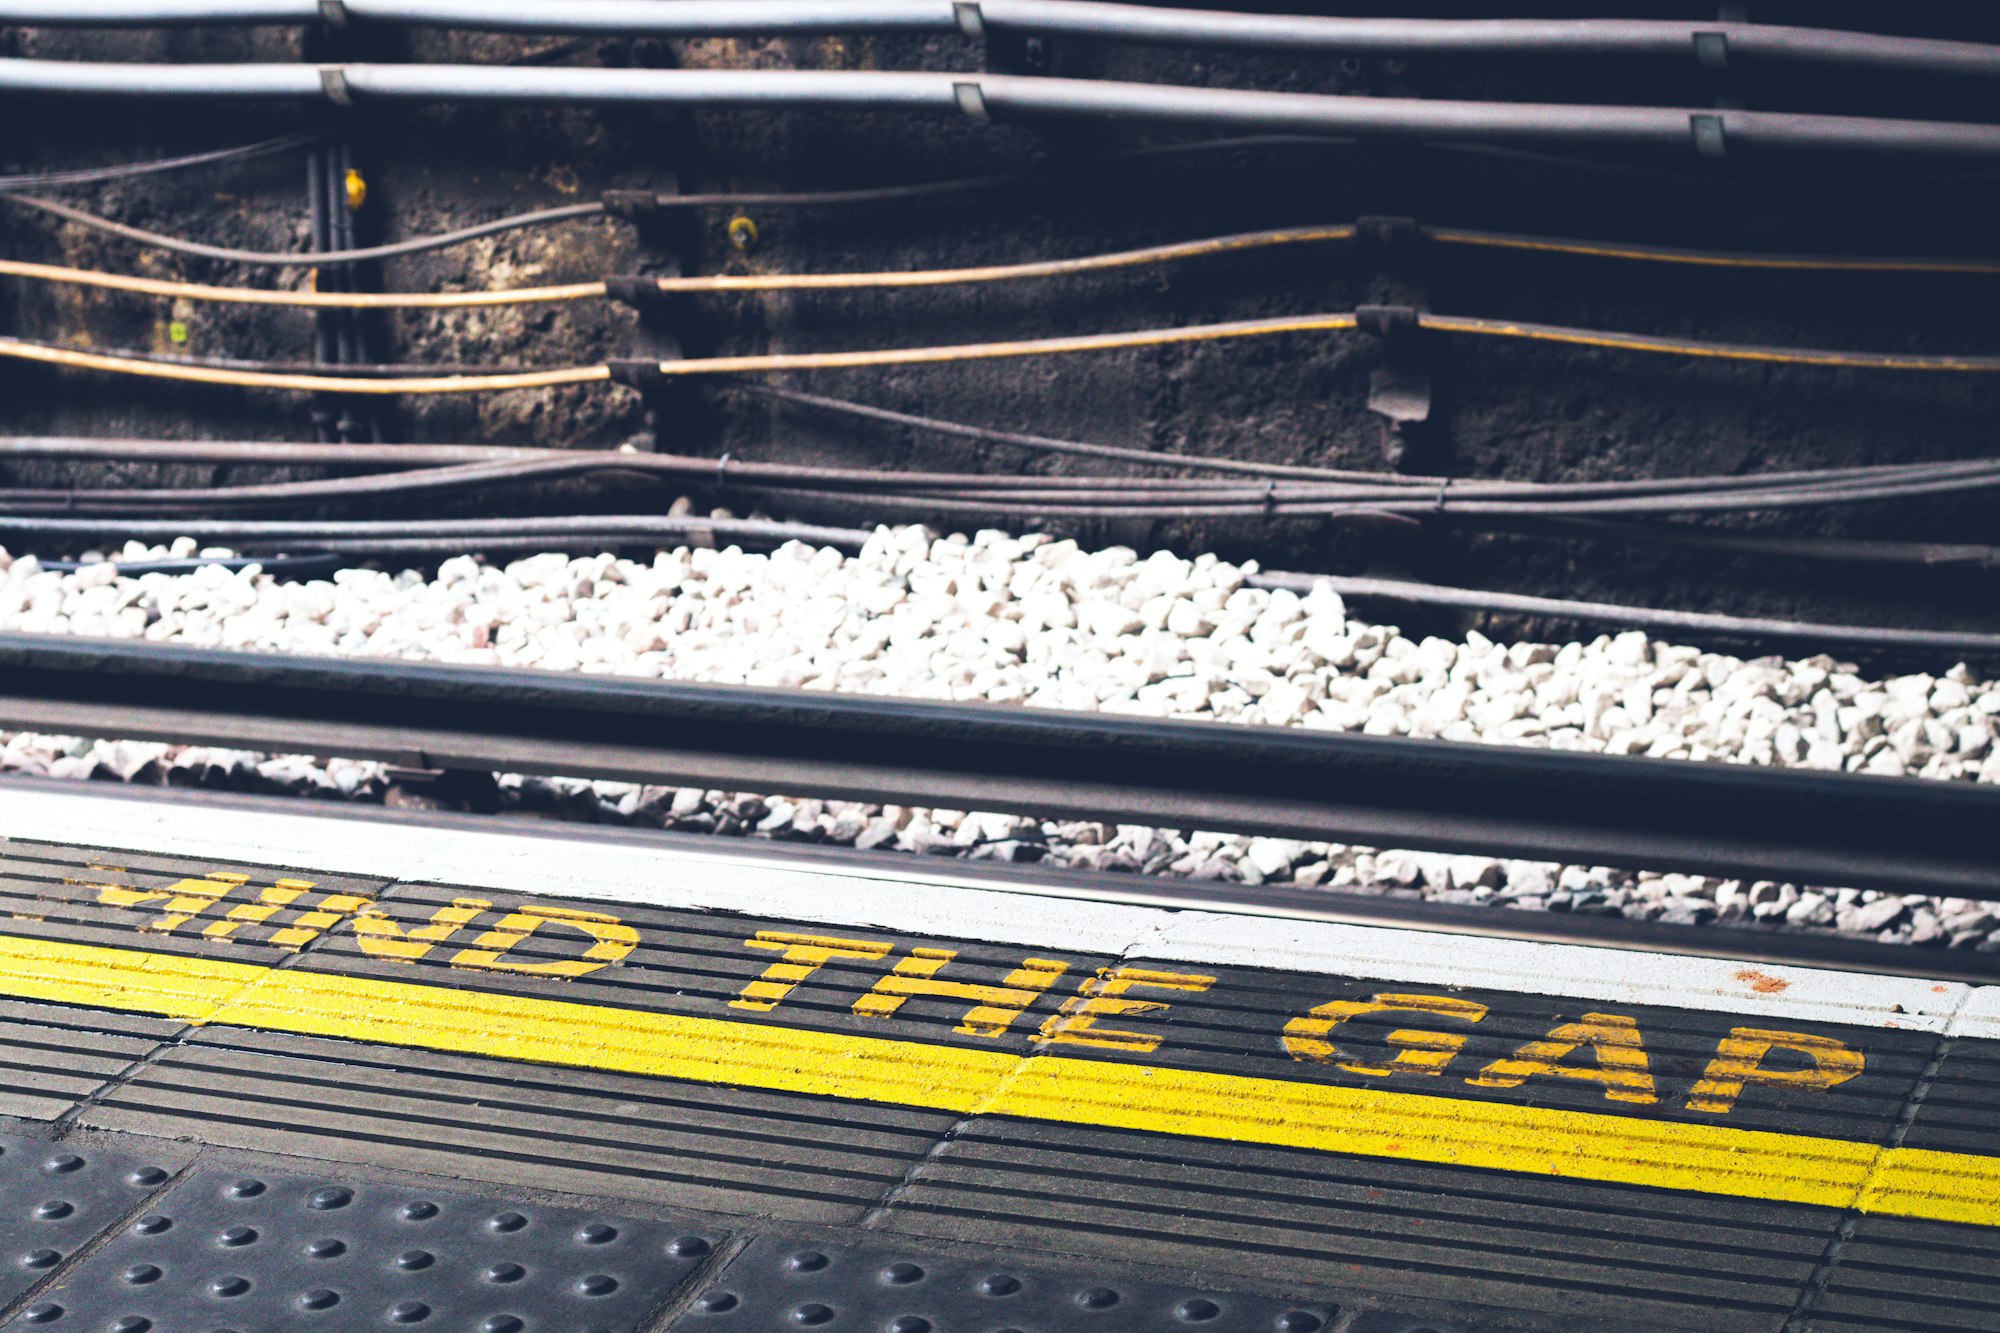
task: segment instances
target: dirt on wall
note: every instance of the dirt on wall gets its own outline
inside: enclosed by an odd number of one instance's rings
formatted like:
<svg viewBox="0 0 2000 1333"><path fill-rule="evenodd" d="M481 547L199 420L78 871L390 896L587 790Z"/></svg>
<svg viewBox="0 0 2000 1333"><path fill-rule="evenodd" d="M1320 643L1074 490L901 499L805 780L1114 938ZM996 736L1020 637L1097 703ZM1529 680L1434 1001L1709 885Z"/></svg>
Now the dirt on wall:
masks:
<svg viewBox="0 0 2000 1333"><path fill-rule="evenodd" d="M1994 180L1936 164L1663 157L1609 168L1573 159L1385 144L1257 144L1198 154L1116 155L1200 136L1114 123L987 124L903 114L395 105L334 108L12 98L0 171L125 162L314 129L346 140L367 191L352 220L363 244L627 190L691 192L844 188L1043 166L1047 184L890 208L708 208L640 224L615 216L512 232L363 269L363 281L390 290L509 287L642 274L921 268L1073 255L1225 232L1386 214L1469 227L1694 246L1931 254L1991 252ZM1365 335L1300 336L967 365L815 373L784 381L820 394L1007 429L1179 452L1379 469L1401 448L1407 469L1549 481L1987 456L2000 388L1987 378L1707 362L1623 352L1426 336L1414 352L1435 391L1432 419L1403 440L1366 406L1382 346ZM1083 277L925 291L708 295L633 310L610 300L394 314L360 324L372 359L443 366L562 366L678 348L688 355L981 341L1415 302L1440 311L1768 345L1922 351L1991 351L1996 279L1752 272L1392 243L1386 246L1296 246ZM1090 524L1076 536L1255 556L1274 568L1408 570L1525 592L1867 622L2000 627L1990 575L1819 567L1368 522ZM809 412L712 381L651 396L608 385L396 401L353 425L394 440L600 447L632 441L672 452L879 467L1106 473L1119 465L975 445ZM1750 69L1718 78L1687 66L1252 57L1056 42L1038 56L1057 75L1375 95L1464 96L1981 115L1971 90ZM83 32L0 29L0 56L188 62L320 58L655 67L855 69L964 68L1036 56L953 38L650 41L350 29L335 35L276 29ZM0 369L6 433L312 440L315 406L296 395L170 385L8 364ZM317 352L310 312L181 302L12 280L0 286L0 333L85 347L309 363ZM60 193L62 198L137 225L235 247L307 248L305 159L296 152ZM26 259L223 284L300 284L312 277L156 252L14 207L2 207L0 253ZM1961 501L1859 507L1733 520L1759 532L1994 541L1988 505ZM245 468L10 465L11 484L190 484L274 475ZM1940 33L1994 39L1994 20L1940 12ZM849 521L869 516L830 507L776 512ZM698 502L749 509L746 498L700 493ZM1620 9L1687 17L1685 5ZM618 508L672 498L620 494Z"/></svg>

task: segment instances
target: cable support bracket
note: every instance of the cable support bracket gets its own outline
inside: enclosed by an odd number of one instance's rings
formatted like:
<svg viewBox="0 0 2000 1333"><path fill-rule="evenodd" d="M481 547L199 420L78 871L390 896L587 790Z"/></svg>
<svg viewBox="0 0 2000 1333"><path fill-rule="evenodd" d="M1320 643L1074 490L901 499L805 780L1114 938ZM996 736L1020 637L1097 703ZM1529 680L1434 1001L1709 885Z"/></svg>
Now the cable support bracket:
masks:
<svg viewBox="0 0 2000 1333"><path fill-rule="evenodd" d="M612 358L605 362L611 381L622 386L643 391L664 381L666 377L659 360L643 358Z"/></svg>
<svg viewBox="0 0 2000 1333"><path fill-rule="evenodd" d="M657 279L638 274L621 274L606 276L602 281L608 298L634 309L646 309L663 303L667 298L660 288Z"/></svg>
<svg viewBox="0 0 2000 1333"><path fill-rule="evenodd" d="M1690 116L1690 126L1694 147L1699 156L1711 158L1723 158L1727 151L1725 122L1722 115L1715 113L1696 113Z"/></svg>
<svg viewBox="0 0 2000 1333"><path fill-rule="evenodd" d="M966 37L977 40L983 40L988 32L978 0L955 0L953 7L954 19L959 29Z"/></svg>
<svg viewBox="0 0 2000 1333"><path fill-rule="evenodd" d="M1701 68L1713 71L1722 71L1728 69L1728 54L1727 33L1722 31L1697 31L1692 35L1693 50L1697 63Z"/></svg>
<svg viewBox="0 0 2000 1333"><path fill-rule="evenodd" d="M1414 307L1405 305L1362 305L1355 308L1356 329L1386 342L1408 338L1422 329L1421 313Z"/></svg>
<svg viewBox="0 0 2000 1333"><path fill-rule="evenodd" d="M331 103L341 108L350 108L355 104L347 79L345 65L326 65L319 68L319 75L322 91Z"/></svg>
<svg viewBox="0 0 2000 1333"><path fill-rule="evenodd" d="M320 21L328 27L337 29L349 26L351 19L343 0L316 0Z"/></svg>
<svg viewBox="0 0 2000 1333"><path fill-rule="evenodd" d="M601 192L600 201L606 214L630 222L636 222L662 211L663 205L659 194L651 190L614 189Z"/></svg>
<svg viewBox="0 0 2000 1333"><path fill-rule="evenodd" d="M1414 305L1359 305L1355 311L1355 328L1380 342L1381 363L1370 372L1367 406L1385 425L1384 449L1386 458L1397 468L1409 470L1408 448L1417 441L1416 433L1431 419L1433 404L1432 368L1424 349L1422 314Z"/></svg>
<svg viewBox="0 0 2000 1333"><path fill-rule="evenodd" d="M955 83L953 88L954 98L960 111L973 121L980 123L990 122L992 118L987 104L982 86L976 82L966 81Z"/></svg>
<svg viewBox="0 0 2000 1333"><path fill-rule="evenodd" d="M1385 215L1367 215L1355 218L1353 237L1354 247L1384 255L1403 253L1423 238L1423 231L1414 217Z"/></svg>

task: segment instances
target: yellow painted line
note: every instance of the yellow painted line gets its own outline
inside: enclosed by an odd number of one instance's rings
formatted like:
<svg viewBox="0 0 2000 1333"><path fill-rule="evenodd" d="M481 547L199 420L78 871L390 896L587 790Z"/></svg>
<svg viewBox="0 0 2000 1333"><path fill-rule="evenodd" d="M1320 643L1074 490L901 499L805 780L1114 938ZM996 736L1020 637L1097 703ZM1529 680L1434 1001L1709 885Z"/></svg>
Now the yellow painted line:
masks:
<svg viewBox="0 0 2000 1333"><path fill-rule="evenodd" d="M1868 1144L1714 1126L1609 1116L1595 1113L1141 1066L1045 1058L1034 1059L984 1111L1129 1129L1837 1207L1851 1206L1881 1150Z"/></svg>
<svg viewBox="0 0 2000 1333"><path fill-rule="evenodd" d="M972 1114L985 1114L1804 1204L2000 1227L2000 1159L1700 1124L1046 1055L1025 1058L997 1052L365 978L0 935L0 994L272 1031Z"/></svg>
<svg viewBox="0 0 2000 1333"><path fill-rule="evenodd" d="M203 1022L653 1076L832 1096L965 1113L972 1113L1021 1060L1006 1054L839 1034L320 973L275 971L218 1007Z"/></svg>
<svg viewBox="0 0 2000 1333"><path fill-rule="evenodd" d="M0 992L12 997L154 1014L187 1021L201 1021L230 996L260 981L271 969L260 966L132 950L106 948L0 935Z"/></svg>
<svg viewBox="0 0 2000 1333"><path fill-rule="evenodd" d="M1887 1150L1859 1205L1863 1211L1990 1226L2000 1225L2000 1159L1930 1150L1900 1148Z"/></svg>

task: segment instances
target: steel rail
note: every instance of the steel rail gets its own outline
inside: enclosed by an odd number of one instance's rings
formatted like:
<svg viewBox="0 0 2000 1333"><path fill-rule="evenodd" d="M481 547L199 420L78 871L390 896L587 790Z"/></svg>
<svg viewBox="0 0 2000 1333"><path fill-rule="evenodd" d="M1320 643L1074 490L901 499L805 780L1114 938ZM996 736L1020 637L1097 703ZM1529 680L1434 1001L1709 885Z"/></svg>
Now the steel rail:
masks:
<svg viewBox="0 0 2000 1333"><path fill-rule="evenodd" d="M138 643L0 634L0 725L63 734L217 744L246 749L381 759L414 766L483 769L986 810L1665 870L2000 900L2000 865L1991 854L1991 829L2000 826L2000 788L1977 784L1816 773L1318 732L545 672L359 659L284 657Z"/></svg>
<svg viewBox="0 0 2000 1333"><path fill-rule="evenodd" d="M1519 142L1661 150L1921 153L1980 158L2000 157L2000 125L1734 109L1426 100L1225 89L977 73L667 69L586 69L423 64L157 64L70 62L0 58L0 91L158 97L249 98L346 104L380 100L604 104L930 112L986 120L1089 117L1312 134L1344 138L1400 138L1474 144Z"/></svg>
<svg viewBox="0 0 2000 1333"><path fill-rule="evenodd" d="M1746 59L1925 74L2000 75L2000 47L1978 42L1748 22L1621 19L1457 19L1327 16L1186 9L1084 0L564 0L560 3L494 3L490 0L0 0L0 23L74 27L313 24L331 21L505 32L676 37L960 32L975 37L998 31L1140 43L1313 54L1610 57L1684 59L1710 66Z"/></svg>

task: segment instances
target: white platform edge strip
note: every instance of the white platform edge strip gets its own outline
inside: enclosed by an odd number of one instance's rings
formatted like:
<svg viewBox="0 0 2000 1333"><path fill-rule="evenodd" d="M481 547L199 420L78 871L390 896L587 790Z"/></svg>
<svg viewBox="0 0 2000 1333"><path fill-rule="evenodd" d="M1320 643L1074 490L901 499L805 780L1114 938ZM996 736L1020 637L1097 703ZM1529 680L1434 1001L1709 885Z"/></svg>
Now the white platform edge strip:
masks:
<svg viewBox="0 0 2000 1333"><path fill-rule="evenodd" d="M32 791L0 789L0 837L177 856L231 859L286 867L563 898L735 913L902 933L1220 966L1255 967L1565 996L1610 1004L1656 1005L1865 1026L2000 1036L2000 988L1594 947L1171 908L1090 902L1036 891L998 889L953 878L948 868L916 862L907 872L872 866L811 869L745 854L740 843L714 853L561 836L418 826L368 817L364 808L290 814L87 792Z"/></svg>
<svg viewBox="0 0 2000 1333"><path fill-rule="evenodd" d="M2000 1040L2000 987L1988 986L1973 989L1961 1011L1953 1019L1948 1030L1953 1036Z"/></svg>

